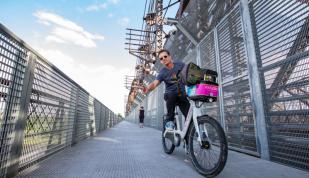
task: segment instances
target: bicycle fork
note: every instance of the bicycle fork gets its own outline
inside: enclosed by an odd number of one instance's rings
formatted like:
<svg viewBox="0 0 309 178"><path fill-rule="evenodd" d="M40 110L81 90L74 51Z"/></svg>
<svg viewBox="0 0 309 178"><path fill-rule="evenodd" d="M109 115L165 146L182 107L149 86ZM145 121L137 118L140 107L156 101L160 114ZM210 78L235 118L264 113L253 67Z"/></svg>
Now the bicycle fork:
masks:
<svg viewBox="0 0 309 178"><path fill-rule="evenodd" d="M201 135L197 120L197 117L202 115L202 113L200 109L195 106L195 102L194 101L190 101L191 106L193 106L193 121L195 129L195 130L197 133L197 140L200 144L201 146L202 144L202 142Z"/></svg>
<svg viewBox="0 0 309 178"><path fill-rule="evenodd" d="M202 134L201 130L203 129L204 133L206 134L206 138L208 138L208 133L205 126L203 128L199 128L197 117L202 115L201 112L201 110L195 106L195 102L194 101L190 101L191 106L193 106L193 121L195 129L198 135L197 140L202 147L202 140L201 138Z"/></svg>

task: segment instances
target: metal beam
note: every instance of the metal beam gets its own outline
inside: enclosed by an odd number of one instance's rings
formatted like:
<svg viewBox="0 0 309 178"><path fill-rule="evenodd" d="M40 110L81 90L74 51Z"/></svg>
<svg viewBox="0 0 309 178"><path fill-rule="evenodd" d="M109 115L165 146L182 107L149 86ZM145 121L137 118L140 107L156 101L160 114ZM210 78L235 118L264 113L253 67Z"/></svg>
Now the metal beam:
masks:
<svg viewBox="0 0 309 178"><path fill-rule="evenodd" d="M256 123L256 136L257 148L260 154L262 159L269 160L269 153L268 138L267 134L265 117L263 103L263 98L262 93L259 73L256 54L251 22L249 8L248 0L240 0L240 10L243 34L244 34L244 41L248 63L249 78L251 98L252 102L252 107Z"/></svg>
<svg viewBox="0 0 309 178"><path fill-rule="evenodd" d="M196 39L189 33L187 29L184 29L186 28L182 26L177 19L169 18L167 18L166 21L167 24L170 25L175 25L177 29L181 31L194 45L195 46L197 46L198 43Z"/></svg>
<svg viewBox="0 0 309 178"><path fill-rule="evenodd" d="M220 61L219 46L218 31L216 27L214 30L214 35L215 51L216 69L218 73L219 92L219 103L220 119L221 125L224 130L225 131L226 131L225 124L225 119L224 104L223 85L222 80L221 63Z"/></svg>

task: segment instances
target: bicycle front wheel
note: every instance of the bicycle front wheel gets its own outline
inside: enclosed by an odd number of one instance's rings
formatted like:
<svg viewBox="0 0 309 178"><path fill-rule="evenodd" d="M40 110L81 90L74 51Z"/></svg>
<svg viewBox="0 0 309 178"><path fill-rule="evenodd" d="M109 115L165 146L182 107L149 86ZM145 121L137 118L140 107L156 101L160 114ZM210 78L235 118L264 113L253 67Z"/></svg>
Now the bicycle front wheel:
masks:
<svg viewBox="0 0 309 178"><path fill-rule="evenodd" d="M165 116L163 116L163 122L162 135L162 143L163 149L166 154L170 154L173 153L174 149L175 149L174 140L174 136L171 134L166 134L168 135L164 136L165 129L165 125L167 121L168 120L164 119Z"/></svg>
<svg viewBox="0 0 309 178"><path fill-rule="evenodd" d="M165 129L163 129L162 134L162 141L163 149L165 153L169 154L173 153L173 152L175 148L175 146L173 140L173 135L167 135L165 138L164 135Z"/></svg>
<svg viewBox="0 0 309 178"><path fill-rule="evenodd" d="M202 145L197 141L198 135L194 126L194 124L192 121L189 131L189 147L190 155L192 159L192 163L199 173L205 176L209 177L213 177L219 174L223 169L225 165L227 159L228 149L226 138L223 130L219 123L214 119L206 115L204 116L198 117L198 123L201 135Z"/></svg>

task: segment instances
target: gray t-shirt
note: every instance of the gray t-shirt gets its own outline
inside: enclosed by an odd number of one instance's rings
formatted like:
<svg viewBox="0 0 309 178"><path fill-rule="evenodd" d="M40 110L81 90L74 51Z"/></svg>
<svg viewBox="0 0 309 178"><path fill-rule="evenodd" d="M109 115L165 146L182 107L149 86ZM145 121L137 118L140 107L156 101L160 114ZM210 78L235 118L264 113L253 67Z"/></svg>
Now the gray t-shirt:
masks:
<svg viewBox="0 0 309 178"><path fill-rule="evenodd" d="M156 78L158 80L161 82L164 81L166 87L165 88L165 93L171 93L178 94L178 89L177 78L176 76L179 71L181 71L185 64L182 62L174 62L174 66L172 69L168 69L165 67L162 69L161 70ZM180 91L182 95L185 94L185 85L181 82L179 82Z"/></svg>

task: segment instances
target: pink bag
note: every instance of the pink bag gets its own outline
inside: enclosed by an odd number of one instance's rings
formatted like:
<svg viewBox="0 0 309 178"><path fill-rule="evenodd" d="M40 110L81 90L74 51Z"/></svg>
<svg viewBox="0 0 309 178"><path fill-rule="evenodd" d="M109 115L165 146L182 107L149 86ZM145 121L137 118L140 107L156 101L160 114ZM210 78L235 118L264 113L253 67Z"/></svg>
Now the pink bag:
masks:
<svg viewBox="0 0 309 178"><path fill-rule="evenodd" d="M212 83L211 84L207 83L200 83L202 84L198 84L191 86L186 86L186 88L187 96L192 100L197 100L207 102L213 102L217 100L218 94L218 84Z"/></svg>

